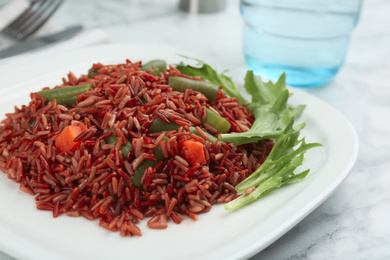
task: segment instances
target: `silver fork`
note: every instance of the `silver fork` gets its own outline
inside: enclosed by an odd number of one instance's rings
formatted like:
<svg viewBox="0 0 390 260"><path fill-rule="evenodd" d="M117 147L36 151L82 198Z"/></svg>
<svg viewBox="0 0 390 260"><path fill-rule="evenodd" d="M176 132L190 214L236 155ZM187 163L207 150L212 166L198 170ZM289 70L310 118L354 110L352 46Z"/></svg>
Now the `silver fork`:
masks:
<svg viewBox="0 0 390 260"><path fill-rule="evenodd" d="M58 8L62 2L62 0L33 0L28 8L5 27L0 31L0 47L4 48L18 42L23 41L31 36L43 26L55 12Z"/></svg>

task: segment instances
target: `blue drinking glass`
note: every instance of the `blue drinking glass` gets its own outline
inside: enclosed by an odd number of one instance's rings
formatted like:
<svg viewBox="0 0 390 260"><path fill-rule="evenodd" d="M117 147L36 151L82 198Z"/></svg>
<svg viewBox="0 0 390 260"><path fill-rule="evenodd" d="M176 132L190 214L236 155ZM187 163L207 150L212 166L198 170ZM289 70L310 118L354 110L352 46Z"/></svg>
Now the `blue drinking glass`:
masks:
<svg viewBox="0 0 390 260"><path fill-rule="evenodd" d="M343 64L347 53L351 33L358 22L362 0L240 0L240 9L244 22L244 53L247 66L257 74L271 80L277 80L282 73L286 72L286 83L291 86L310 87L322 86L332 80Z"/></svg>

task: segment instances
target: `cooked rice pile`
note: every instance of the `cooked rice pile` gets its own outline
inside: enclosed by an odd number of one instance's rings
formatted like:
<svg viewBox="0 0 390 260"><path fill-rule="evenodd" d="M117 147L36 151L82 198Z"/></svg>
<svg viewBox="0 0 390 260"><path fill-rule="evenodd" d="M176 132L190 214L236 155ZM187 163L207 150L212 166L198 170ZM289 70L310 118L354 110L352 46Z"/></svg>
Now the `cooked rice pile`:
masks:
<svg viewBox="0 0 390 260"><path fill-rule="evenodd" d="M209 103L203 94L188 89L184 93L172 91L167 82L169 76L178 76L187 77L173 67L157 76L141 70L141 62L133 63L127 59L126 64L112 65L94 64L92 69L99 69L99 73L89 78L85 74L78 78L72 73L56 88L92 83L94 88L78 96L78 103L72 108L57 104L55 100L45 103L45 99L37 93L31 93L31 100L29 104L15 109L14 113L7 114L0 127L0 169L7 174L8 178L20 183L20 190L35 196L37 209L52 211L54 217L64 214L75 217L82 216L90 220L98 219L101 226L113 231L119 231L122 236L142 234L136 225L138 221L148 218L148 227L155 229L165 229L169 222L180 223L186 216L197 221L197 215L209 211L213 204L229 202L237 197L234 187L260 166L272 148L273 141L262 141L258 143L237 147L229 143L210 142L204 134L200 137L189 132L188 128L195 125L200 133L207 132L217 137L214 127L201 125L200 119L205 117L207 108L211 109L227 119L231 125L230 132L240 132L247 131L253 122L253 116L233 98L229 98L219 90L215 103ZM61 154L54 145L55 139L67 125L83 125L88 128L75 139L82 142L76 150ZM207 165L191 165L185 160L179 142L188 139L203 142ZM152 168L148 166L142 176L140 189L134 185L130 178L143 160L156 160L153 151L160 144L165 159ZM174 122L182 127L177 131L148 133L148 128L157 116L167 122ZM124 160L119 147L130 139L133 150ZM118 136L117 143L105 143L104 139L112 134ZM107 132L108 127L115 130Z"/></svg>

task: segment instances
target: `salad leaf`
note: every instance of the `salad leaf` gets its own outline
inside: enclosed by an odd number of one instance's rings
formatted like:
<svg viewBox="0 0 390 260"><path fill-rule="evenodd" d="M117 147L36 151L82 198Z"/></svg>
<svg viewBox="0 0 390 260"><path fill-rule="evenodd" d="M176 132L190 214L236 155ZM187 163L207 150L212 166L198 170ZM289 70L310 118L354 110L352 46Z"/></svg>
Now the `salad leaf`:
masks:
<svg viewBox="0 0 390 260"><path fill-rule="evenodd" d="M244 191L249 188L256 187L254 191L246 195L243 195L228 203L224 207L228 210L236 210L262 197L271 191L282 186L300 179L303 179L308 174L309 169L295 175L294 170L303 163L304 154L307 150L322 145L318 143L306 143L304 138L300 140L297 139L301 131L294 131L283 135L276 141L276 143L268 157L258 169L235 187L238 192ZM299 148L294 149L297 145Z"/></svg>
<svg viewBox="0 0 390 260"><path fill-rule="evenodd" d="M277 99L279 95L286 90L285 83L285 79L286 77L284 73L281 76L278 81L274 85L272 82L264 83L260 77L254 75L253 71L248 71L245 77L245 82L244 86L248 93L252 95L252 104L250 104L250 107L264 105L273 101Z"/></svg>
<svg viewBox="0 0 390 260"><path fill-rule="evenodd" d="M254 75L253 71L248 71L245 78L244 86L247 91L252 97L252 102L246 106L248 110L250 110L255 117L255 120L250 130L246 132L238 133L223 134L218 138L222 141L231 142L238 145L255 142L265 139L277 139L280 135L284 133L287 127L294 122L296 117L300 115L305 106L302 105L295 108L290 107L287 103L288 99L291 95L285 85L285 74L283 74L275 84L270 81L266 83L258 76ZM298 130L303 128L303 124L296 127L297 131Z"/></svg>

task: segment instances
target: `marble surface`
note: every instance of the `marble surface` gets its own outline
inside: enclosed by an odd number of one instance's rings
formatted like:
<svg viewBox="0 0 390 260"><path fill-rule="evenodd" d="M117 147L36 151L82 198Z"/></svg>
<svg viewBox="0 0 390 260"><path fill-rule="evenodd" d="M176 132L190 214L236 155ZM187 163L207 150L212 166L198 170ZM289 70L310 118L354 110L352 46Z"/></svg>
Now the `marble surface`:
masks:
<svg viewBox="0 0 390 260"><path fill-rule="evenodd" d="M389 136L390 122L390 15L390 2L386 0L370 0L364 2L361 19L353 34L346 63L332 82L320 88L304 90L331 104L348 117L359 134L360 148L358 159L349 176L329 199L287 233L267 248L250 259L256 260L265 259L390 259L390 171L390 140ZM236 71L245 71L245 65L242 53L242 23L237 0L229 0L226 10L213 14L190 15L178 9L178 1L174 0L157 1L147 0L86 1L66 0L53 18L55 22L65 26L81 22L86 28L99 28L108 33L112 42L147 42L165 44L200 53ZM14 258L0 252L0 260L9 260ZM0 6L8 1L0 0Z"/></svg>

